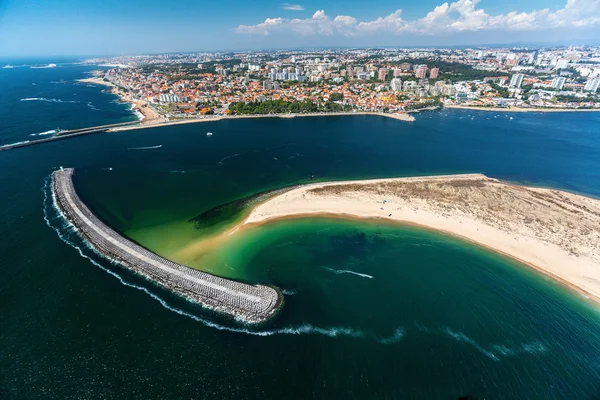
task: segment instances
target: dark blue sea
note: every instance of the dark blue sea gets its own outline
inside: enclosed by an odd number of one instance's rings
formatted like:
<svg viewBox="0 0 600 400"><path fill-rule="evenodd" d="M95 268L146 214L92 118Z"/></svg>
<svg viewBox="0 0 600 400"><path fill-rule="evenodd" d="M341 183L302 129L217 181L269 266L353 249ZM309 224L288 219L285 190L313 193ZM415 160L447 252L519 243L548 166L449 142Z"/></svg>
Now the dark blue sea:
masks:
<svg viewBox="0 0 600 400"><path fill-rule="evenodd" d="M188 221L207 210L270 189L309 181L476 172L509 181L558 188L600 198L600 113L497 113L484 111L442 110L419 114L414 124L373 116L232 120L83 136L0 153L0 377L0 399L181 399L457 399L463 396L480 399L597 399L600 395L600 316L597 305L523 265L457 239L411 227L364 222L311 218L266 224L233 237L217 256L195 266L211 271L227 271L228 276L277 285L285 291L286 305L278 318L266 326L253 329L215 315L156 286L95 255L66 225L49 202L48 177L59 166L76 168L76 187L83 199L112 227L158 253L182 245L200 235ZM21 111L3 111L2 142L20 141L45 130L109 123L134 118L111 94L73 82L94 68L60 64L54 69L13 68L0 73L13 92L2 94L2 103ZM45 117L24 111L29 106L47 107ZM60 101L28 100L24 98L56 99Z"/></svg>
<svg viewBox="0 0 600 400"><path fill-rule="evenodd" d="M78 79L89 77L91 71L104 68L80 65L78 60L66 59L0 59L0 145L51 136L58 129L73 129L104 124L130 121L138 119L131 110L130 104L120 102L118 97L107 91L106 87L77 82ZM56 67L47 67L54 63ZM5 68L8 64L13 68Z"/></svg>

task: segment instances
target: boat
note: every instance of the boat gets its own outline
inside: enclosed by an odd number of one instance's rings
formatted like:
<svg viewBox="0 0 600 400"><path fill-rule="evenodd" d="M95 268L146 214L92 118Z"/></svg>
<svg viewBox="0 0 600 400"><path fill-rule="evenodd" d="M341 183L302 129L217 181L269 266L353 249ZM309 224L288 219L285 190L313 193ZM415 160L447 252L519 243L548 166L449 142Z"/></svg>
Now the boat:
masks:
<svg viewBox="0 0 600 400"><path fill-rule="evenodd" d="M206 136L207 134L207 136L211 136L214 134L211 132L207 132Z"/></svg>
<svg viewBox="0 0 600 400"><path fill-rule="evenodd" d="M5 69L10 69L15 68L11 65L8 64L3 67Z"/></svg>

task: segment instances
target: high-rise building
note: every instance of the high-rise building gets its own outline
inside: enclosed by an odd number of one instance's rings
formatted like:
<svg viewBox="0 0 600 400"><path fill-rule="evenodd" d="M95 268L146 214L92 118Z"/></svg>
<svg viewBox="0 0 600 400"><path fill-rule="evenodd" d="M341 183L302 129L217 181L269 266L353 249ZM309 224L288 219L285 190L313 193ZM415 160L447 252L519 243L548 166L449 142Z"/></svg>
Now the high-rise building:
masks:
<svg viewBox="0 0 600 400"><path fill-rule="evenodd" d="M398 77L401 76L402 72L403 71L399 68L395 68L397 69L394 69L394 74L393 72L394 77Z"/></svg>
<svg viewBox="0 0 600 400"><path fill-rule="evenodd" d="M439 68L432 68L430 71L430 78L433 79L437 79L439 74Z"/></svg>
<svg viewBox="0 0 600 400"><path fill-rule="evenodd" d="M421 66L416 70L415 75L416 77L421 79L426 78L427 70L428 69L427 66Z"/></svg>
<svg viewBox="0 0 600 400"><path fill-rule="evenodd" d="M598 77L588 80L584 88L585 91L596 92L600 86L600 77Z"/></svg>
<svg viewBox="0 0 600 400"><path fill-rule="evenodd" d="M385 68L380 68L378 72L378 79L382 81L386 79L387 73L387 69Z"/></svg>
<svg viewBox="0 0 600 400"><path fill-rule="evenodd" d="M393 78L391 81L390 85L392 90L395 91L401 91L402 89L402 83L401 79L397 78Z"/></svg>
<svg viewBox="0 0 600 400"><path fill-rule="evenodd" d="M517 73L519 74L514 74L511 79L509 87L512 88L521 88L524 78L524 74Z"/></svg>
<svg viewBox="0 0 600 400"><path fill-rule="evenodd" d="M568 67L569 61L568 59L559 59L556 64L556 69L563 69Z"/></svg>
<svg viewBox="0 0 600 400"><path fill-rule="evenodd" d="M566 81L566 78L564 77L555 77L552 82L552 87L558 89L558 90L562 90Z"/></svg>

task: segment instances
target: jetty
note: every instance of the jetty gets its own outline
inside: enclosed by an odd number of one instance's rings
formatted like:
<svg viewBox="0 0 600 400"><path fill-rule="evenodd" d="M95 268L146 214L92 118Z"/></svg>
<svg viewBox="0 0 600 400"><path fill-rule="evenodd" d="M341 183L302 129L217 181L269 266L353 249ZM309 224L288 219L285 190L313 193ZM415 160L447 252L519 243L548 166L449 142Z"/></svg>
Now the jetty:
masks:
<svg viewBox="0 0 600 400"><path fill-rule="evenodd" d="M52 187L55 205L64 217L69 221L96 252L113 261L180 295L197 302L212 310L223 313L248 323L261 323L273 317L283 305L283 296L277 288L261 284L254 285L218 277L168 260L123 237L105 224L90 211L77 195L73 182L74 168L61 169L52 173Z"/></svg>

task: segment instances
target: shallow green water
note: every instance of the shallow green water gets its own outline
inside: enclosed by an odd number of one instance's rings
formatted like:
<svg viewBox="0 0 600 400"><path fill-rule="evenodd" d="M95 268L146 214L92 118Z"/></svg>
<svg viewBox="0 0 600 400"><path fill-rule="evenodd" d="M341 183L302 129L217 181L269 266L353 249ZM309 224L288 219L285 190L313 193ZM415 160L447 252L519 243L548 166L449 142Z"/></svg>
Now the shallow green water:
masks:
<svg viewBox="0 0 600 400"><path fill-rule="evenodd" d="M44 179L59 165L77 167L76 187L88 204L114 228L162 254L172 254L210 233L187 221L214 207L266 190L304 181L480 171L499 178L564 188L597 196L600 192L600 145L595 128L598 116L592 113L561 115L527 115L490 123L486 113L459 112L422 114L415 124L368 117L230 121L86 137L1 154L0 167L9 173L0 175L0 222L3 279L0 283L0 394L6 398L429 398L454 399L469 393L486 399L532 399L595 398L600 392L600 321L598 311L584 300L525 267L461 241L418 229L353 221L310 219L277 222L243 231L198 261L198 266L230 277L275 284L287 292L284 312L269 325L253 330L211 314L94 255L61 222L44 197ZM138 149L162 144L161 149Z"/></svg>

